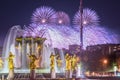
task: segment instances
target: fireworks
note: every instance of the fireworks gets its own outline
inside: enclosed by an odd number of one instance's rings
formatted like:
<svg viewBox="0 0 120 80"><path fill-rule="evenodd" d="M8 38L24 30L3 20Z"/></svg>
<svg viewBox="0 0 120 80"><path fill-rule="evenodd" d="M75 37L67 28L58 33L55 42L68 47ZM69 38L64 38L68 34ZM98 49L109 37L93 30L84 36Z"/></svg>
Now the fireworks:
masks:
<svg viewBox="0 0 120 80"><path fill-rule="evenodd" d="M68 15L64 12L57 12L56 15L56 24L59 25L64 25L68 26L70 23L70 19Z"/></svg>
<svg viewBox="0 0 120 80"><path fill-rule="evenodd" d="M32 18L32 22L29 26L24 29L24 36L27 37L27 36L34 37L40 37L42 36L46 38L47 39L45 43L47 46L47 44L51 44L54 47L64 48L68 48L69 45L78 44L79 46L80 42L80 38L79 40L80 35L79 31L75 31L73 28L67 26L70 26L70 20L68 15L64 12L55 12L52 8L46 7L39 7L41 8L37 8L35 12L33 14ZM83 27L84 25L83 32L83 47L85 48L86 46L93 45L101 44L114 43L118 43L119 41L115 34L113 32L111 36L108 31L107 31L103 28L99 26L98 25L99 19L95 11L93 11L89 9L84 9L83 12ZM80 12L77 12L74 18L74 21L73 21L76 26L79 26L80 24ZM43 25L46 24L56 24L56 26L54 25ZM75 27L78 28L80 27ZM65 27L66 26L68 27Z"/></svg>
<svg viewBox="0 0 120 80"><path fill-rule="evenodd" d="M119 38L117 38L116 34L112 33L112 35L109 35L111 34L107 31L109 30L106 30L106 29L99 26L93 27L95 26L88 26L90 27L85 27L84 30L83 35L83 39L84 47L91 45L104 44L117 43L119 43L119 39L118 41Z"/></svg>
<svg viewBox="0 0 120 80"><path fill-rule="evenodd" d="M81 16L83 16L82 20L83 24L84 27L89 26L94 26L98 25L99 20L98 16L95 11L94 11L90 9L86 8L87 9L83 9L83 15ZM79 26L81 21L80 11L78 11L75 15L73 21L74 25Z"/></svg>
<svg viewBox="0 0 120 80"><path fill-rule="evenodd" d="M31 17L32 23L39 25L40 24L52 24L54 21L54 16L52 16L56 13L55 12L52 8L43 6L44 7L37 8L35 12L33 14L32 19Z"/></svg>
<svg viewBox="0 0 120 80"><path fill-rule="evenodd" d="M42 36L47 39L45 43L46 45L50 44L53 46L51 47L60 48L68 48L69 45L77 44L78 45L80 44L79 35L80 37L79 31L76 31L71 28L67 27L61 26L61 28L60 28L49 26L43 27L45 26L39 25L41 26L33 27L27 27L25 30L25 31L24 35L32 37L40 37ZM99 26L96 27L92 26L88 26L90 27L85 27L84 29L83 36L84 34L83 39L83 43L84 43L83 47L86 48L87 46L100 44L119 43L119 37L117 38L116 34L112 33L111 32L111 36L110 34L107 30Z"/></svg>
<svg viewBox="0 0 120 80"><path fill-rule="evenodd" d="M24 33L23 37L42 37L44 34L45 30L42 26L40 27L37 26L36 28L34 24L32 24L28 27L25 27L24 29Z"/></svg>

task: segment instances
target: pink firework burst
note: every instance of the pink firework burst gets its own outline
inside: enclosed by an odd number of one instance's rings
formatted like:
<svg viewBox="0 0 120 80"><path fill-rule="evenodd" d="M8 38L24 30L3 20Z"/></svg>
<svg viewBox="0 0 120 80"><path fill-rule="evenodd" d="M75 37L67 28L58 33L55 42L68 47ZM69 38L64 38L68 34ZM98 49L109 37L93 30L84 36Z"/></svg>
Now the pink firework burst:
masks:
<svg viewBox="0 0 120 80"><path fill-rule="evenodd" d="M56 24L59 25L66 25L66 26L70 25L70 19L68 15L69 14L67 14L64 12L56 12L55 17L56 15Z"/></svg>

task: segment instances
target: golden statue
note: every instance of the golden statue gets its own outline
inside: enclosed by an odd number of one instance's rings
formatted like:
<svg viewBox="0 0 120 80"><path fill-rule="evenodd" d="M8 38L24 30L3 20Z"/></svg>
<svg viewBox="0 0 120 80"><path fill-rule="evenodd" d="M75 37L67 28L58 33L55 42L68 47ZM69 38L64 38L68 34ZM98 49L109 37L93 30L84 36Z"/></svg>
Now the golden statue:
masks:
<svg viewBox="0 0 120 80"><path fill-rule="evenodd" d="M54 70L55 66L55 55L52 54L54 53L51 53L50 58L50 64L51 70Z"/></svg>
<svg viewBox="0 0 120 80"><path fill-rule="evenodd" d="M36 60L37 60L36 56L34 54L30 54L29 57L30 61L30 65L29 66L31 70L35 69L36 68L35 61Z"/></svg>
<svg viewBox="0 0 120 80"><path fill-rule="evenodd" d="M71 70L72 63L71 65L72 59L71 61L72 57L73 56L69 56L68 59L68 70Z"/></svg>
<svg viewBox="0 0 120 80"><path fill-rule="evenodd" d="M11 51L9 54L9 55L8 59L7 57L8 63L9 70L13 70L14 69L14 65L13 58L15 57L12 53Z"/></svg>
<svg viewBox="0 0 120 80"><path fill-rule="evenodd" d="M68 52L65 56L65 58L66 60L69 56Z"/></svg>
<svg viewBox="0 0 120 80"><path fill-rule="evenodd" d="M13 58L15 57L12 53L11 51L9 54L9 57L7 59L8 61L9 73L7 77L8 80L13 80L14 76L14 65Z"/></svg>
<svg viewBox="0 0 120 80"><path fill-rule="evenodd" d="M60 57L58 57L57 62L57 64L58 68L62 67L62 59L61 61Z"/></svg>
<svg viewBox="0 0 120 80"><path fill-rule="evenodd" d="M0 69L4 68L3 67L3 61L1 57L0 58Z"/></svg>
<svg viewBox="0 0 120 80"><path fill-rule="evenodd" d="M40 56L35 60L34 64L35 63L36 68L40 68L40 65L42 57Z"/></svg>
<svg viewBox="0 0 120 80"><path fill-rule="evenodd" d="M66 70L69 70L69 56L68 52L65 56L66 68Z"/></svg>
<svg viewBox="0 0 120 80"><path fill-rule="evenodd" d="M74 54L72 58L72 70L75 70L77 65L77 58L75 54Z"/></svg>

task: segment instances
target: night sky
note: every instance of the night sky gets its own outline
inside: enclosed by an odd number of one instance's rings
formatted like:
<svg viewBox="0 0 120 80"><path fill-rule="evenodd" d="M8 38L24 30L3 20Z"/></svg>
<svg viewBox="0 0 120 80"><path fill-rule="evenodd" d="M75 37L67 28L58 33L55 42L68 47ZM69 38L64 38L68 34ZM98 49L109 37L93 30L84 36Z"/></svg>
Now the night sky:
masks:
<svg viewBox="0 0 120 80"><path fill-rule="evenodd" d="M31 20L30 19L32 14L35 9L41 6L49 6L56 10L57 11L62 11L67 12L71 19L71 23L75 13L78 11L79 7L79 0L0 0L0 46L4 45L3 44L4 39L7 32L12 26L17 25L21 25L21 26L30 24L31 22ZM92 9L96 11L100 18L100 24L106 28L107 28L115 32L116 33L120 34L120 0L83 0L83 6L84 8L88 8Z"/></svg>

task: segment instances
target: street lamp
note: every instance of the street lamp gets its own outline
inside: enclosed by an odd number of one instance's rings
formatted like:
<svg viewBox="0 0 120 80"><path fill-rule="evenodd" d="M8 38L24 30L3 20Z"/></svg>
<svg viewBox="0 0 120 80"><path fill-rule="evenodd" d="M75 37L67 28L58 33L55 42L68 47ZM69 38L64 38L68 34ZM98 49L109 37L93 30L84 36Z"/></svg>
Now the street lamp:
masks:
<svg viewBox="0 0 120 80"><path fill-rule="evenodd" d="M102 61L102 66L104 71L107 67L108 63L108 59L104 58Z"/></svg>
<svg viewBox="0 0 120 80"><path fill-rule="evenodd" d="M106 60L105 58L103 61L103 64L107 64L108 62L107 58Z"/></svg>

